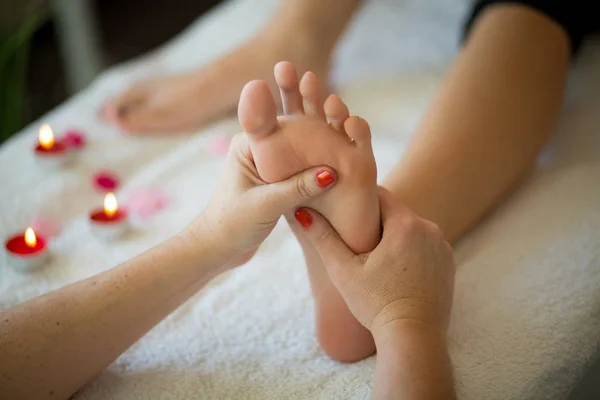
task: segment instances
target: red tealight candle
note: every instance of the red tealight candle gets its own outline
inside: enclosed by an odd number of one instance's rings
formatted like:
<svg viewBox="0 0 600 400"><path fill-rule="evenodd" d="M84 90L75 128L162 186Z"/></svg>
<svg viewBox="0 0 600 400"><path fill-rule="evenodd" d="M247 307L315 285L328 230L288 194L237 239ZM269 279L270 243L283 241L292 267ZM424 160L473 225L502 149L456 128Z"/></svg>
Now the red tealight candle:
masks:
<svg viewBox="0 0 600 400"><path fill-rule="evenodd" d="M104 200L104 208L95 210L90 213L90 221L95 234L100 237L106 239L113 239L123 234L128 229L128 219L127 212L118 208L118 204L115 196L111 193L107 193Z"/></svg>
<svg viewBox="0 0 600 400"><path fill-rule="evenodd" d="M38 268L46 262L48 254L47 249L47 241L41 236L36 236L36 235L32 228L27 228L24 234L19 234L7 240L5 246L9 259L10 264L20 270L29 270Z"/></svg>
<svg viewBox="0 0 600 400"><path fill-rule="evenodd" d="M46 166L53 166L64 165L71 161L71 156L72 154L64 143L55 140L53 132L51 128L48 124L45 124L40 127L38 138L39 142L35 148L35 153L37 160Z"/></svg>

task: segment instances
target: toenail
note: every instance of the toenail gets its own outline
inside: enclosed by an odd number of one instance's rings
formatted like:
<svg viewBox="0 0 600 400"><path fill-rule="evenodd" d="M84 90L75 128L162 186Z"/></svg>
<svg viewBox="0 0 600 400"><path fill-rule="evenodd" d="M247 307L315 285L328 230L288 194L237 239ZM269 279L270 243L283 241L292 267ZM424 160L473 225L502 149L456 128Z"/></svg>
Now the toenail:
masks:
<svg viewBox="0 0 600 400"><path fill-rule="evenodd" d="M120 119L121 118L125 117L128 111L128 106L124 105L123 106L119 106L117 110L117 115Z"/></svg>
<svg viewBox="0 0 600 400"><path fill-rule="evenodd" d="M324 170L322 171L321 171L316 174L316 178L317 184L321 187L326 187L332 184L335 180L334 176L328 170Z"/></svg>
<svg viewBox="0 0 600 400"><path fill-rule="evenodd" d="M312 224L312 216L309 214L307 210L300 208L301 209L297 209L294 215L296 219L302 227L306 229L309 228Z"/></svg>

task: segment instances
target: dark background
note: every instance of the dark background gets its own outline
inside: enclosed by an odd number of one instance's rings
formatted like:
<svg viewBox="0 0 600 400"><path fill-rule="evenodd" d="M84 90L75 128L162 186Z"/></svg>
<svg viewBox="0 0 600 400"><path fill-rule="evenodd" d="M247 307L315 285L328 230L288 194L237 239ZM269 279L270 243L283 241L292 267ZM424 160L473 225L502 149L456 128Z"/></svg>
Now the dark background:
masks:
<svg viewBox="0 0 600 400"><path fill-rule="evenodd" d="M103 49L105 66L114 65L144 53L162 44L178 34L205 12L221 1L219 0L95 0L94 5ZM23 125L34 120L61 103L68 98L69 94L55 32L54 22L50 20L37 31L33 38L30 57L25 102L25 112Z"/></svg>

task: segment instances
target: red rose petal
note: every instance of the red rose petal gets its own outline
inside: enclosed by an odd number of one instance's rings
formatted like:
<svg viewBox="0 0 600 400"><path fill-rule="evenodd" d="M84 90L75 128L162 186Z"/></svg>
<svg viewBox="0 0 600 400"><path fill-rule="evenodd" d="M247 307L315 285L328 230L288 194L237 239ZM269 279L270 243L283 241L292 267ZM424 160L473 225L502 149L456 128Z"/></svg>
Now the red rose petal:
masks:
<svg viewBox="0 0 600 400"><path fill-rule="evenodd" d="M94 176L94 185L97 189L101 191L110 192L114 191L118 188L120 184L119 180L114 173L107 171L103 171L98 173Z"/></svg>
<svg viewBox="0 0 600 400"><path fill-rule="evenodd" d="M70 149L80 149L84 147L86 143L85 135L82 131L76 130L69 130L64 134L60 140Z"/></svg>

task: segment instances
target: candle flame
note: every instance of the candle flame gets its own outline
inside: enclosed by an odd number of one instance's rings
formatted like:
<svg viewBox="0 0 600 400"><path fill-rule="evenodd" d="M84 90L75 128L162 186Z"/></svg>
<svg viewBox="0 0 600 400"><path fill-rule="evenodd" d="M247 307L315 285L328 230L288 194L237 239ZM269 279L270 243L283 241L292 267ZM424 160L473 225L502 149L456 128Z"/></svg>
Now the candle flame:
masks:
<svg viewBox="0 0 600 400"><path fill-rule="evenodd" d="M105 214L110 217L114 215L118 209L118 205L117 200L114 194L112 193L107 193L104 200L104 206Z"/></svg>
<svg viewBox="0 0 600 400"><path fill-rule="evenodd" d="M40 145L45 149L51 149L54 143L54 136L53 132L51 128L48 124L44 124L40 127L39 132L39 139Z"/></svg>
<svg viewBox="0 0 600 400"><path fill-rule="evenodd" d="M30 227L26 229L24 237L25 241L25 242L28 246L32 248L36 246L37 244L37 239L34 230Z"/></svg>

